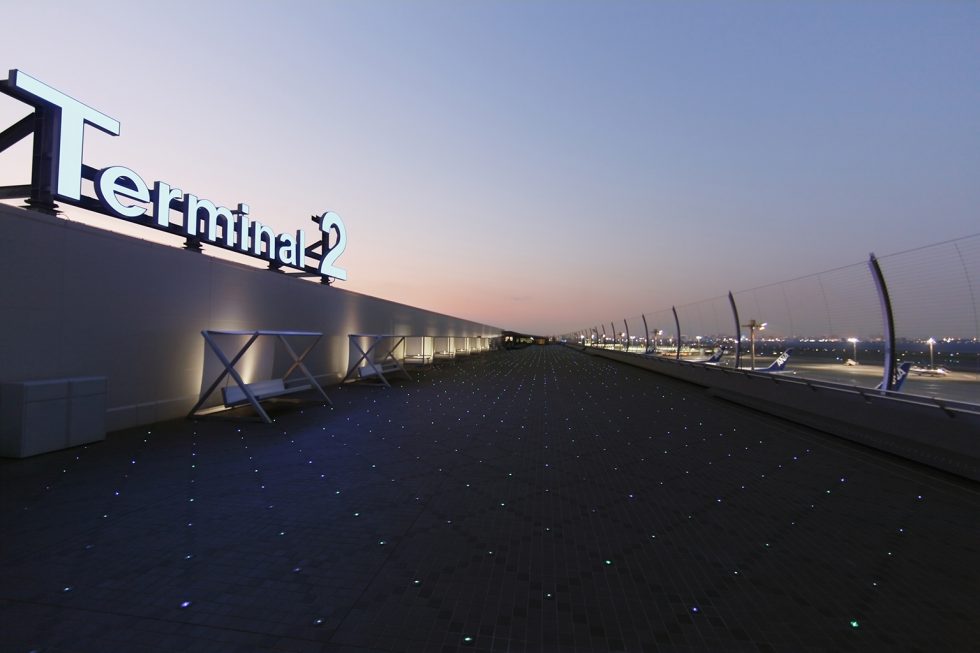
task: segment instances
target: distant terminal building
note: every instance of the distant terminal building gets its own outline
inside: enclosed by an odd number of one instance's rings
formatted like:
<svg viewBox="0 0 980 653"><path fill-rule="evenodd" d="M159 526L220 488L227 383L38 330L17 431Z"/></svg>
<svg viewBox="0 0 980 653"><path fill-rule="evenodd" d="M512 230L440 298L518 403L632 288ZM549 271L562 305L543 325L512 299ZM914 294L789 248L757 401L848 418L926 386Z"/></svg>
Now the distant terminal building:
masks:
<svg viewBox="0 0 980 653"><path fill-rule="evenodd" d="M518 349L533 345L545 345L556 341L553 338L542 336L525 334L512 331L501 331L501 341L505 349Z"/></svg>

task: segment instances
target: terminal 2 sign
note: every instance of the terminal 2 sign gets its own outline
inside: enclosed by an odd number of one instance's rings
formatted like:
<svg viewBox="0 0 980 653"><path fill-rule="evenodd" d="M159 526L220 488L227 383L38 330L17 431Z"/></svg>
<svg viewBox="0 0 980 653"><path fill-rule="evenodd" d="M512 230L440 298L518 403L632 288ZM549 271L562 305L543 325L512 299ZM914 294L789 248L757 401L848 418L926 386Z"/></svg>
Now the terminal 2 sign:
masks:
<svg viewBox="0 0 980 653"><path fill-rule="evenodd" d="M0 80L0 91L34 107L36 112L0 133L0 153L32 132L35 136L31 186L0 187L0 198L29 197L28 204L42 210L55 211L55 200L185 237L189 249L198 249L204 243L268 261L271 268L289 267L300 271L300 276L320 276L324 282L347 279L347 272L335 264L346 247L347 237L343 223L337 213L327 212L312 218L319 226L318 239L309 241L301 228L291 233L280 233L250 217L248 204L241 203L230 209L162 181L148 182L135 171L119 165L96 169L83 164L84 127L89 125L113 136L119 135L120 125L118 121L15 69L10 71L7 81ZM96 197L82 195L82 179L92 181ZM172 221L172 212L180 216Z"/></svg>

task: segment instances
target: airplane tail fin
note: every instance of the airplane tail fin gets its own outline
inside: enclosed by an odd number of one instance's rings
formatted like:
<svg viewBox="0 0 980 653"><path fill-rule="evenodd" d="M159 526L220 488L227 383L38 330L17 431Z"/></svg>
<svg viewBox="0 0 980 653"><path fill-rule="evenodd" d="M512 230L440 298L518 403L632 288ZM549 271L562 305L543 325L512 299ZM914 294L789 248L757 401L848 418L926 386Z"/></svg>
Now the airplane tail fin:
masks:
<svg viewBox="0 0 980 653"><path fill-rule="evenodd" d="M911 362L904 362L899 368L896 378L895 386L894 391L900 391L903 384L908 376L909 371L911 367Z"/></svg>
<svg viewBox="0 0 980 653"><path fill-rule="evenodd" d="M900 391L903 384L908 376L912 363L910 362L903 362L900 366L897 372L895 383L894 391ZM875 389L880 390L884 389L884 382L877 384Z"/></svg>
<svg viewBox="0 0 980 653"><path fill-rule="evenodd" d="M722 347L718 347L716 351L706 360L703 362L710 363L715 363L720 361L723 356L725 352Z"/></svg>
<svg viewBox="0 0 980 653"><path fill-rule="evenodd" d="M787 348L770 366L758 371L773 372L780 372L785 370L786 364L794 348Z"/></svg>

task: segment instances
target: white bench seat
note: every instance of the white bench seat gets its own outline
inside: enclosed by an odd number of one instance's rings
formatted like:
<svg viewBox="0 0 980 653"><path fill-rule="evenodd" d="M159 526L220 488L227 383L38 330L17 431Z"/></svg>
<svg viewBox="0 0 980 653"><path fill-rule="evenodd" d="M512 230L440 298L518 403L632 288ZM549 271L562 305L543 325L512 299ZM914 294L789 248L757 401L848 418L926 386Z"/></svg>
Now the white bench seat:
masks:
<svg viewBox="0 0 980 653"><path fill-rule="evenodd" d="M245 385L258 401L284 395L301 392L313 388L308 384L300 385L287 388L282 378L254 382ZM221 388L225 407L231 407L248 403L248 398L243 390L238 385Z"/></svg>
<svg viewBox="0 0 980 653"><path fill-rule="evenodd" d="M367 363L365 366L358 368L358 374L360 378L372 377L377 375L400 370L399 365L395 362L390 360L383 363L371 362Z"/></svg>

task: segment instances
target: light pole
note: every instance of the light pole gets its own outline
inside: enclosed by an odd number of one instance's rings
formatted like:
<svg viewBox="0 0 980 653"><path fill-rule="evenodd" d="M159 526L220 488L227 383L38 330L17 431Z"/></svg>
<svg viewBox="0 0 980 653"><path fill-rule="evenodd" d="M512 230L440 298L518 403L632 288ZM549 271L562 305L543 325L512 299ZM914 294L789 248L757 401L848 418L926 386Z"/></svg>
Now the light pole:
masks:
<svg viewBox="0 0 980 653"><path fill-rule="evenodd" d="M857 358L857 350L856 346L859 341L857 338L852 337L847 339L853 346L853 360L856 365L858 361Z"/></svg>
<svg viewBox="0 0 980 653"><path fill-rule="evenodd" d="M702 336L698 335L700 336L695 336L695 338L697 342L697 347L699 351L699 354L703 354L703 350L701 348L701 344Z"/></svg>
<svg viewBox="0 0 980 653"><path fill-rule="evenodd" d="M930 357L930 369L934 369L934 355L933 357L934 350L934 346L937 342L931 336L925 343L929 345Z"/></svg>
<svg viewBox="0 0 980 653"><path fill-rule="evenodd" d="M755 319L751 319L747 324L741 326L750 328L750 369L755 370L755 348L754 335L756 330L764 330L767 324L766 322L760 323Z"/></svg>

